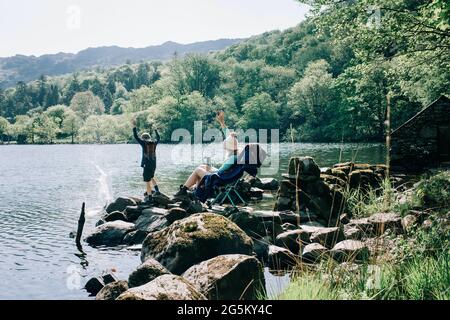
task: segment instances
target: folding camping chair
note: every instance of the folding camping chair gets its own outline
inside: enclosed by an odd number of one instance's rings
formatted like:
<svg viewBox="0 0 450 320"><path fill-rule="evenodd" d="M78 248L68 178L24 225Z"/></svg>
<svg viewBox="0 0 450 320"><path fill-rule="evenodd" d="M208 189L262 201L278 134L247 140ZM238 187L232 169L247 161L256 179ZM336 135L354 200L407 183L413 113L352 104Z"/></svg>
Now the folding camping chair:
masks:
<svg viewBox="0 0 450 320"><path fill-rule="evenodd" d="M227 171L210 174L204 177L194 192L195 197L203 202L210 198L214 198L211 204L222 204L228 199L235 210L237 207L233 195L245 205L246 203L237 189L239 181L245 173L256 176L258 169L262 164L266 156L266 152L257 144L250 144L245 146L244 150L238 155L236 163ZM217 194L218 190L222 187L224 188Z"/></svg>
<svg viewBox="0 0 450 320"><path fill-rule="evenodd" d="M232 206L235 208L237 207L233 199L233 195L237 196L237 197L243 205L247 205L247 203L240 194L238 190L237 191L237 186L240 180L240 178L233 183L229 185L225 186L225 188L219 191L217 195L211 203L211 205L218 204L222 205L227 199L228 199Z"/></svg>

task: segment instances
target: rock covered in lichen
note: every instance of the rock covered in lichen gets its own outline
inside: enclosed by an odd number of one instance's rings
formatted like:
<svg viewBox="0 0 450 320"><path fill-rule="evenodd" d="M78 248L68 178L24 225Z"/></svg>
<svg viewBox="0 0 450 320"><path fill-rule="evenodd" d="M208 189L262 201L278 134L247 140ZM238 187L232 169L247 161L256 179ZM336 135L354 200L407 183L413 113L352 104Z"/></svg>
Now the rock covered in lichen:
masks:
<svg viewBox="0 0 450 320"><path fill-rule="evenodd" d="M200 213L175 222L170 226L160 231L155 232L148 235L143 244L141 255L141 260L144 261L149 258L153 258L157 260L171 272L175 274L181 274L190 267L201 262L220 255L229 254L242 254L251 255L253 250L253 242L239 227L225 217L216 214L208 213Z"/></svg>
<svg viewBox="0 0 450 320"><path fill-rule="evenodd" d="M153 259L148 259L143 263L134 271L129 275L128 282L130 288L140 286L152 281L158 277L165 274L170 274L170 272L165 268L157 261Z"/></svg>

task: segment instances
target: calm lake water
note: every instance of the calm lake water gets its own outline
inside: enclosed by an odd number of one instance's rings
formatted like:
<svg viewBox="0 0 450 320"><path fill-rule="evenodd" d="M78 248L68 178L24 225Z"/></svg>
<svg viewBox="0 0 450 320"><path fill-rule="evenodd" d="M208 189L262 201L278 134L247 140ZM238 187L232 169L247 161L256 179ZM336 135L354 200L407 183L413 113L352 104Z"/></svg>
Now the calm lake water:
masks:
<svg viewBox="0 0 450 320"><path fill-rule="evenodd" d="M90 231L100 216L102 207L110 200L121 195L140 195L143 191L141 180L140 149L139 145L92 145L8 146L0 146L0 280L2 284L0 299L93 299L81 288L89 278L114 268L119 278L126 279L129 273L140 264L139 253L124 249L94 249L84 245L85 255L81 255L69 234L75 231L82 202L86 202L88 212L84 234ZM266 163L275 163L279 154L279 170L271 175L278 178L285 171L290 157L296 155L311 155L322 168L338 162L355 159L359 162L383 163L385 151L383 145L373 144L286 144L272 145L273 154ZM157 151L158 161L157 176L160 181L160 188L164 193L173 194L191 171L202 160L198 148L191 154L181 154L175 145L159 145ZM274 294L283 288L288 281L287 277L275 277L266 272L269 293ZM209 148L205 154L212 157L212 163L220 163L219 156L208 152L215 148ZM271 207L272 203L267 199L261 206Z"/></svg>

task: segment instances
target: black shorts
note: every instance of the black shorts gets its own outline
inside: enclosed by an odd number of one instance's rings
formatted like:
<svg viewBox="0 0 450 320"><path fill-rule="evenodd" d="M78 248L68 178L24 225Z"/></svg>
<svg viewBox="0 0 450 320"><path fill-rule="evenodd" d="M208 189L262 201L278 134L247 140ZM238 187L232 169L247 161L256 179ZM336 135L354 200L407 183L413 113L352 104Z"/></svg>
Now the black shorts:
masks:
<svg viewBox="0 0 450 320"><path fill-rule="evenodd" d="M149 159L144 163L143 174L143 178L144 182L148 182L155 177L154 176L156 168L156 159L152 158L154 159Z"/></svg>

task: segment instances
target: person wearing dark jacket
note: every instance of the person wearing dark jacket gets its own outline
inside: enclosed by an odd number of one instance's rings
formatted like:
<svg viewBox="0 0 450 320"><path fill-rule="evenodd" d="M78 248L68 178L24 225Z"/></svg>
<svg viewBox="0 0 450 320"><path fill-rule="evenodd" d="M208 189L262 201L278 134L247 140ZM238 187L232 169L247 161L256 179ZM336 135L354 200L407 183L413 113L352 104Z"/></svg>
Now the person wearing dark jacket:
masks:
<svg viewBox="0 0 450 320"><path fill-rule="evenodd" d="M144 133L139 136L137 130L136 126L136 122L137 121L133 120L133 135L136 140L140 145L142 149L142 153L141 166L143 169L143 179L146 184L146 191L145 196L149 198L152 194L154 195L159 194L159 190L158 186L154 177L156 168L156 148L160 140L159 132L156 129L155 132L156 139L152 140L150 133ZM152 190L154 187L154 191Z"/></svg>

